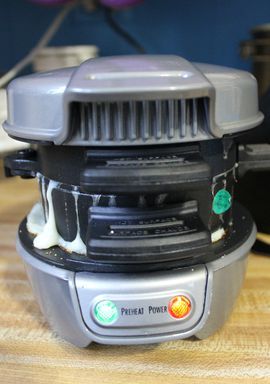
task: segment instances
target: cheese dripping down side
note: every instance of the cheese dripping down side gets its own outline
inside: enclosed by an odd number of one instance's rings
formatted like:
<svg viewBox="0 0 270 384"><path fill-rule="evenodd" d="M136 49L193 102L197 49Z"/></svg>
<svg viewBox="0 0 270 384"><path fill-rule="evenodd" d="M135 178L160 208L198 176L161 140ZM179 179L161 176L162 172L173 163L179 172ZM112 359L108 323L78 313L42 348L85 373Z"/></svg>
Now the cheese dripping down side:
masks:
<svg viewBox="0 0 270 384"><path fill-rule="evenodd" d="M71 192L74 198L76 215L77 231L74 240L70 241L64 240L58 232L56 224L52 196L53 189L58 187L59 183L50 179L46 193L45 188L45 180L43 176L39 174L38 176L42 187L42 192L45 202L47 200L48 206L45 204L46 219L44 216L44 211L41 203L36 203L31 210L27 217L27 230L36 236L33 241L34 248L43 249L47 249L54 246L59 246L67 251L71 253L74 252L79 254L86 255L86 247L80 236L80 227L78 211L78 200L79 194L76 190ZM212 244L223 238L225 234L224 228L220 228L211 234L211 238ZM98 201L95 200L94 197L99 200L100 195L93 195L93 205L97 205Z"/></svg>
<svg viewBox="0 0 270 384"><path fill-rule="evenodd" d="M77 231L76 236L73 241L65 241L60 235L57 230L54 210L52 198L52 190L58 186L58 182L50 180L48 186L46 194L46 199L48 203L48 209L46 213L47 218L45 220L42 204L40 203L35 204L27 217L27 227L28 231L36 236L33 241L34 248L43 249L47 249L53 246L59 246L67 251L71 253L74 252L80 254L86 255L86 247L80 236L80 227L78 211L78 199L79 193L75 191L71 192L74 198L76 213ZM44 181L43 176L39 175L42 185Z"/></svg>

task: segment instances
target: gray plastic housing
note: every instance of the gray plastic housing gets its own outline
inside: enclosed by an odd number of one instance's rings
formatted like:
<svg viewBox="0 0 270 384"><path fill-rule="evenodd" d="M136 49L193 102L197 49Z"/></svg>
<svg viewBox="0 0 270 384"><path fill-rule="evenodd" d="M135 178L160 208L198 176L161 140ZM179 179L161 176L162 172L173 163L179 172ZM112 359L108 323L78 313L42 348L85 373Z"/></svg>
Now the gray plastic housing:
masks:
<svg viewBox="0 0 270 384"><path fill-rule="evenodd" d="M255 240L256 234L255 224L249 238L233 252L227 254L212 262L178 270L129 275L121 274L102 274L81 272L77 273L52 266L37 259L25 250L19 240L17 240L17 249L24 261L30 282L43 314L53 329L66 340L80 347L87 347L92 341L103 344L143 344L188 338L192 335L202 339L211 335L222 326L230 314L241 287L244 278L248 253ZM196 305L191 317L184 322L164 321L163 317L155 324L133 324L122 326L105 328L93 323L90 318L90 308L87 303L97 298L115 295L126 297L133 299L142 295L152 295L151 304L153 299L160 300L160 295L173 294L184 288L191 294Z"/></svg>
<svg viewBox="0 0 270 384"><path fill-rule="evenodd" d="M9 135L27 141L52 142L57 145L110 146L125 146L179 143L219 138L255 127L264 119L258 108L257 85L256 79L249 72L206 64L193 64L182 58L175 56L142 55L144 56L121 56L100 58L88 60L77 67L30 75L15 79L8 85L8 117L3 127Z"/></svg>

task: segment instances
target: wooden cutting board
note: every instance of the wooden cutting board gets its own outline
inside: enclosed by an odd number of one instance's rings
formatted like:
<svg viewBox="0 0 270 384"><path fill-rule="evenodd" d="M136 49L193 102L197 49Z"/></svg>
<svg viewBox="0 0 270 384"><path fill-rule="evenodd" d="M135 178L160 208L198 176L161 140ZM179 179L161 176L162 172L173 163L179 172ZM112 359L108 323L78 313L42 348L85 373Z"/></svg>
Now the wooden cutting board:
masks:
<svg viewBox="0 0 270 384"><path fill-rule="evenodd" d="M0 384L8 384L59 383L63 384L74 383L103 383L107 384L138 383L152 384L209 383L270 383L270 257L250 255L247 277L244 286L233 313L226 325L218 333L204 341L189 340L163 343L158 345L130 346L104 346L93 344L88 349L79 349L58 338L47 325L34 299L26 277L22 263L15 250L15 237L18 223L30 209L38 195L35 181L13 179L0 181Z"/></svg>

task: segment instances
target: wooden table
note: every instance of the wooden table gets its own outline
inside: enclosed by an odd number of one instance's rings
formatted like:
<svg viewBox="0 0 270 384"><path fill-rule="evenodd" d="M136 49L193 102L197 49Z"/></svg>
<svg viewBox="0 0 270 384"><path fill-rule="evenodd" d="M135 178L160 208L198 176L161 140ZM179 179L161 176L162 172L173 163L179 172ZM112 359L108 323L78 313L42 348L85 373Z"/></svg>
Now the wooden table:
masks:
<svg viewBox="0 0 270 384"><path fill-rule="evenodd" d="M161 384L186 383L270 383L270 258L251 255L247 275L243 290L232 315L223 329L205 341L194 341L190 340L164 343L157 345L131 346L104 346L93 344L87 349L79 349L60 339L48 327L37 306L28 283L22 263L15 250L15 238L18 223L28 211L37 197L36 182L14 178L0 182L0 384L64 383L106 383L110 384L133 383Z"/></svg>

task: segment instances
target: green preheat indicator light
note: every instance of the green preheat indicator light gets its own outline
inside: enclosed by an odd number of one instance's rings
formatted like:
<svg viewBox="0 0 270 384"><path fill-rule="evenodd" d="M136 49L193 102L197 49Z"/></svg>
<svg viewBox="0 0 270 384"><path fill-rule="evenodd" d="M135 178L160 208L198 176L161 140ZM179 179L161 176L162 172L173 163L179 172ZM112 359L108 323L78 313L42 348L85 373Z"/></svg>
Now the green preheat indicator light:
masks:
<svg viewBox="0 0 270 384"><path fill-rule="evenodd" d="M231 195L230 194L227 190L223 189L222 189L218 191L214 197L213 202L212 208L214 213L217 214L221 214L225 212L231 207L232 199Z"/></svg>
<svg viewBox="0 0 270 384"><path fill-rule="evenodd" d="M118 311L116 306L112 301L108 300L104 300L98 303L97 303L94 309L94 315L97 321L101 324L108 325L114 323L118 318Z"/></svg>

